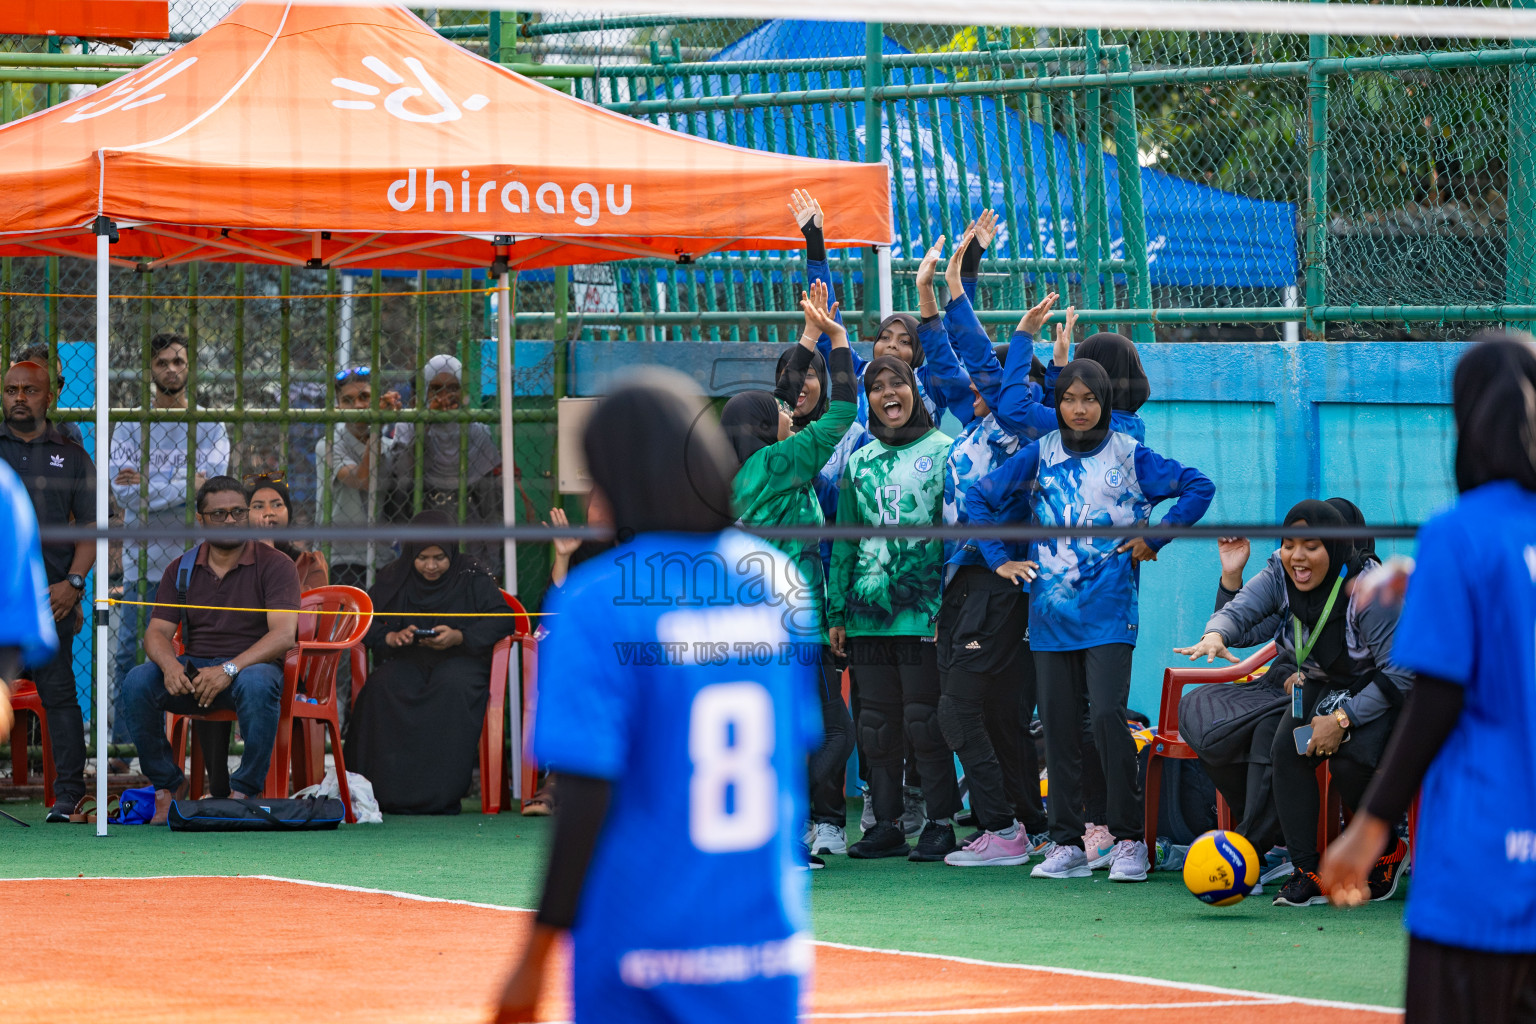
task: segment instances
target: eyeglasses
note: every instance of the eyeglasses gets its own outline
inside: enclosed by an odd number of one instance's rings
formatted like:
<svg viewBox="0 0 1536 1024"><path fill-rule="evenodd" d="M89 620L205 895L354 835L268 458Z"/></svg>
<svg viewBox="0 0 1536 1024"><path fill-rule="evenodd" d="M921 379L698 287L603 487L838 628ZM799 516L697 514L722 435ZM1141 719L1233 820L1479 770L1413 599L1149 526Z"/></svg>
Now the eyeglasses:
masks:
<svg viewBox="0 0 1536 1024"><path fill-rule="evenodd" d="M365 366L347 369L339 371L335 374L335 381L338 383L343 383L350 379L357 378L369 378L371 374L371 369Z"/></svg>
<svg viewBox="0 0 1536 1024"><path fill-rule="evenodd" d="M285 475L281 473L274 474L266 473L248 474L242 477L242 482L248 487L269 484L282 484L285 480Z"/></svg>
<svg viewBox="0 0 1536 1024"><path fill-rule="evenodd" d="M216 509L199 513L214 523L223 523L227 521L240 522L247 521L249 514L249 509L244 507L231 509Z"/></svg>

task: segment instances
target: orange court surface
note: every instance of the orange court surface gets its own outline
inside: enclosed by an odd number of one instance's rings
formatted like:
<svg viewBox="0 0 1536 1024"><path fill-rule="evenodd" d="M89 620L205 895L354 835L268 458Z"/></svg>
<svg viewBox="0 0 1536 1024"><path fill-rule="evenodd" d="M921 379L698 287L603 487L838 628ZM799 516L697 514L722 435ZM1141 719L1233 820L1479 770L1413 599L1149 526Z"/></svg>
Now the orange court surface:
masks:
<svg viewBox="0 0 1536 1024"><path fill-rule="evenodd" d="M531 912L514 908L262 876L0 880L0 904L11 927L1 1002L7 1024L75 1021L272 1023L293 1020L467 1024L488 1019L489 1004L530 924ZM1399 1019L1397 1010L1139 978L817 943L814 987L805 1020L854 1020L880 1024L914 1021L1074 1021L1124 1012L1145 1023L1382 1024ZM560 985L541 1013L541 1020L569 1019L568 986Z"/></svg>

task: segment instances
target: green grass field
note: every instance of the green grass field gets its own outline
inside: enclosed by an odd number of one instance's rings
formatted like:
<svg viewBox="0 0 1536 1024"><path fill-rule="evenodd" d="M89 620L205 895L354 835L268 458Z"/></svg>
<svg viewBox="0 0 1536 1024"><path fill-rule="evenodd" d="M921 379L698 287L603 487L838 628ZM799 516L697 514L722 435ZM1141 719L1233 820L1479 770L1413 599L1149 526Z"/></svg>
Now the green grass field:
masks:
<svg viewBox="0 0 1536 1024"><path fill-rule="evenodd" d="M1051 881L1030 879L1027 868L964 869L894 860L858 862L830 856L828 867L812 876L814 927L817 939L866 946L1128 974L1311 997L1400 1007L1405 953L1403 886L1394 900L1348 912L1322 907L1300 910L1271 907L1266 897L1228 908L1209 908L1187 894L1177 873L1155 873L1147 884L1112 885L1101 871L1090 879ZM42 825L44 807L36 803L5 806L8 811L35 825L31 830L0 821L0 876L31 877L267 874L528 908L537 901L550 819L479 815L477 804L458 817L389 817L383 826L345 826L336 833L219 835L174 833L162 828L120 827L99 839L91 826Z"/></svg>

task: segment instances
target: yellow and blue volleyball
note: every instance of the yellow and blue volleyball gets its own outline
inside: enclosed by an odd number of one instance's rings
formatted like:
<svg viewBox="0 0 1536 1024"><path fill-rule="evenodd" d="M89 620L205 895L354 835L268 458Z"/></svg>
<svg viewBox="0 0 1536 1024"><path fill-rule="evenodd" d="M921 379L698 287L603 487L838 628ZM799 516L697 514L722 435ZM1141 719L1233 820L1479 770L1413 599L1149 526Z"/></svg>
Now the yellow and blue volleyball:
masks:
<svg viewBox="0 0 1536 1024"><path fill-rule="evenodd" d="M1261 864L1259 856L1250 842L1236 832L1216 830L1200 835L1189 848L1183 867L1183 879L1190 892L1203 902L1215 906L1230 906L1242 901L1258 882Z"/></svg>

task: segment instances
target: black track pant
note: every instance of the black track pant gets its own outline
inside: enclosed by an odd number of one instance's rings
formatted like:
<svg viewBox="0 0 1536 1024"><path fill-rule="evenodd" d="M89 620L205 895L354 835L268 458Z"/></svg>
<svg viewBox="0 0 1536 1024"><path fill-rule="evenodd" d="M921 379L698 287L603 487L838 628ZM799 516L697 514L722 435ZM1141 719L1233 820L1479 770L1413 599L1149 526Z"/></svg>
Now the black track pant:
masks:
<svg viewBox="0 0 1536 1024"><path fill-rule="evenodd" d="M1032 777L1036 824L1043 815L1038 793L1038 766L1030 774L1024 763L1026 746L1031 766L1036 760L1022 717L1026 674L1020 667L1029 664L1028 695L1031 710L1034 702L1033 669L1024 639L1028 620L1028 596L1016 586L984 567L961 567L945 589L938 621L938 663L941 693L937 714L943 735L962 763L978 828L990 831L1003 830L1028 811L1029 781Z"/></svg>
<svg viewBox="0 0 1536 1024"><path fill-rule="evenodd" d="M1049 824L1051 839L1058 844L1081 847L1085 828L1081 810L1083 803L1083 713L1086 706L1105 781L1107 825L1115 840L1143 840L1143 805L1137 781L1138 758L1135 743L1125 725L1133 648L1128 644L1108 644L1077 651L1057 652L1035 651L1041 718L1044 727L1050 785Z"/></svg>
<svg viewBox="0 0 1536 1024"><path fill-rule="evenodd" d="M1282 713L1271 747L1274 797L1287 849L1294 869L1316 872L1318 868L1317 831L1319 815L1319 790L1315 772L1324 759L1329 762L1332 784L1339 793L1344 807L1352 810L1357 807L1385 750L1396 715L1395 709L1351 731L1349 739L1328 759L1298 754L1293 733L1295 727L1312 722L1310 716L1303 720L1294 719L1287 710ZM1322 692L1309 685L1304 694L1304 707L1313 708Z"/></svg>
<svg viewBox="0 0 1536 1024"><path fill-rule="evenodd" d="M850 637L848 642L850 668L859 693L859 732L861 758L868 760L870 789L877 821L896 822L903 810L902 796L903 736L910 739L918 766L929 819L951 818L961 808L951 752L943 738L937 719L939 687L935 645L917 637Z"/></svg>
<svg viewBox="0 0 1536 1024"><path fill-rule="evenodd" d="M842 696L841 673L834 661L830 647L823 645L821 649L820 684L824 738L822 745L809 760L811 819L815 824L828 823L842 827L846 825L845 780L848 757L854 749L854 730L852 720Z"/></svg>
<svg viewBox="0 0 1536 1024"><path fill-rule="evenodd" d="M1250 841L1261 855L1273 846L1285 843L1273 793L1273 767L1271 763L1271 749L1282 717L1289 718L1285 711L1278 711L1255 722L1247 760L1214 766L1202 757L1200 764L1230 807L1238 832Z"/></svg>
<svg viewBox="0 0 1536 1024"><path fill-rule="evenodd" d="M73 613L65 621L56 622L60 649L54 658L30 672L29 676L35 685L47 718L55 778L55 801L73 804L86 794L84 775L86 753L83 714L79 701L73 659L75 633Z"/></svg>
<svg viewBox="0 0 1536 1024"><path fill-rule="evenodd" d="M1536 1024L1536 953L1492 953L1439 944L1411 936L1409 945L1404 1024Z"/></svg>

